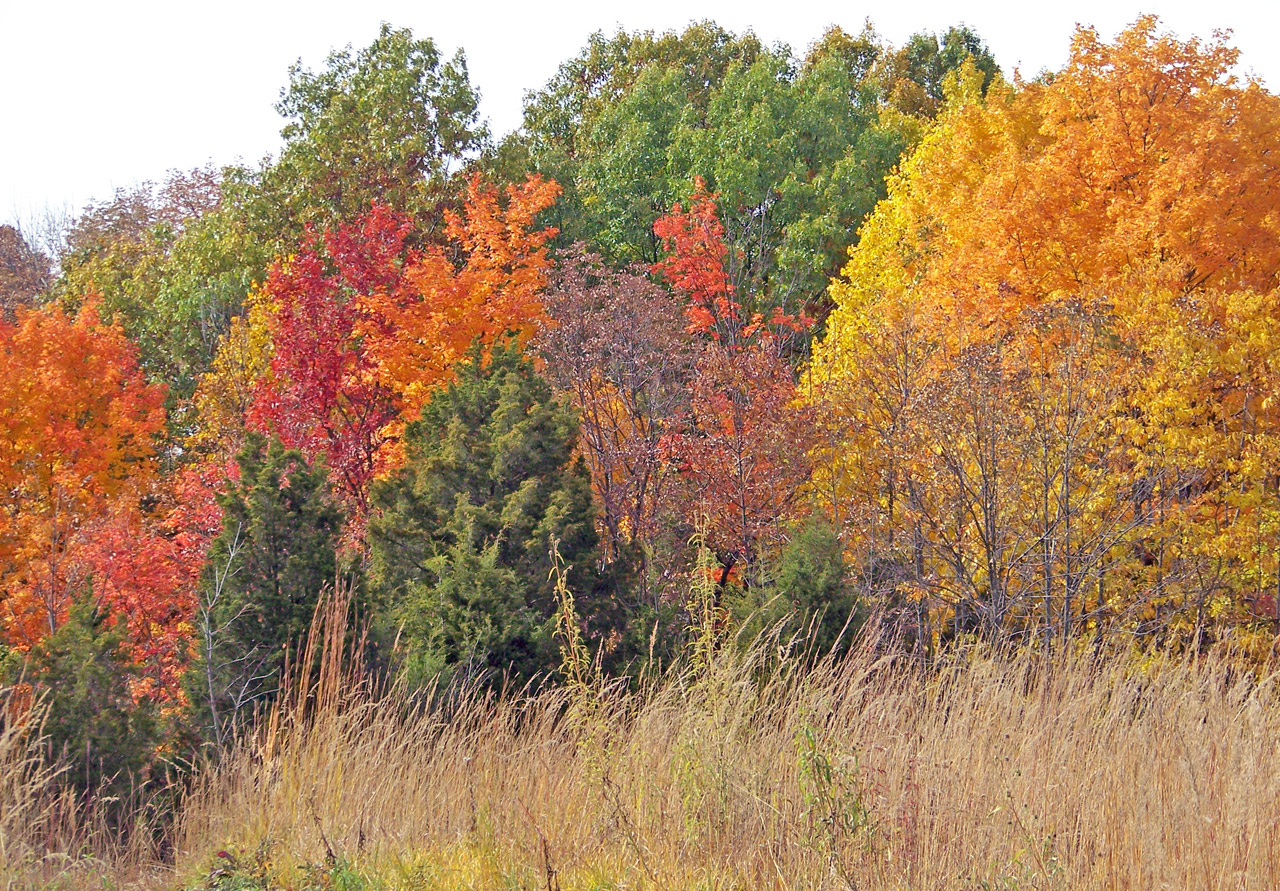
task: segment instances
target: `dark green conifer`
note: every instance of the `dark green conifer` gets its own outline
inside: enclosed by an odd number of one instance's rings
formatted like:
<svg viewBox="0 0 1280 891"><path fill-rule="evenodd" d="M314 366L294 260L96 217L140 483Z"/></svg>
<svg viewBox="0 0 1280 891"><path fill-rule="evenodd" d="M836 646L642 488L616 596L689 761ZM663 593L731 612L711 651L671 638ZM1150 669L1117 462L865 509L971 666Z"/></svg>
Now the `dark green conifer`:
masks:
<svg viewBox="0 0 1280 891"><path fill-rule="evenodd" d="M334 582L338 567L337 550L344 516L329 495L327 473L323 465L309 466L299 451L285 449L278 440L251 433L237 461L241 476L222 500L224 529L213 543L201 582L196 634L198 655L185 683L200 722L209 736L220 742L227 727L272 697L278 688L287 651L297 652L303 644L322 588Z"/></svg>
<svg viewBox="0 0 1280 891"><path fill-rule="evenodd" d="M575 452L577 417L564 399L554 398L550 387L512 341L496 347L486 359L477 348L449 386L437 393L406 432L407 466L375 490L376 513L370 524L371 569L385 619L399 641L402 668L413 681L504 673L519 683L554 666L557 652L552 636L556 606L550 574L552 542L570 568L569 584L588 605L597 587L597 543L589 475Z"/></svg>

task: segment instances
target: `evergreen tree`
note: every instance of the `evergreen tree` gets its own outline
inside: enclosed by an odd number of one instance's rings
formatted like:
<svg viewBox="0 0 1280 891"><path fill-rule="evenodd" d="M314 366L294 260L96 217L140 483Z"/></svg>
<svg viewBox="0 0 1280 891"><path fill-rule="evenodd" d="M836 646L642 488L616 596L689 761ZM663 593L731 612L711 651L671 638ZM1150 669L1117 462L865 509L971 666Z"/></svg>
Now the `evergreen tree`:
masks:
<svg viewBox="0 0 1280 891"><path fill-rule="evenodd" d="M775 590L784 598L794 618L807 633L815 652L825 654L835 648L846 650L853 639L853 634L866 618L864 608L851 581L843 556L843 545L832 526L820 518L811 517L800 525L779 558L775 571Z"/></svg>
<svg viewBox="0 0 1280 891"><path fill-rule="evenodd" d="M66 623L32 650L24 666L11 659L6 673L13 675L9 680L30 682L34 694L48 709L43 727L52 756L63 760L67 768L61 779L81 795L96 795L99 803L121 803L130 791L142 785L154 769L161 728L154 703L147 699L135 701L131 686L142 680L140 670L127 655L124 623L112 624L89 596L82 596L72 603Z"/></svg>
<svg viewBox="0 0 1280 891"><path fill-rule="evenodd" d="M383 615L402 647L402 668L413 682L506 673L519 683L554 665L557 651L552 637L556 605L550 573L553 541L569 569L569 583L589 614L600 580L596 574L597 544L589 476L580 458L574 456L578 420L566 401L557 397L514 342L508 341L485 358L477 345L451 385L436 394L406 431L407 464L398 474L375 489L375 513L369 528L372 573Z"/></svg>
<svg viewBox="0 0 1280 891"><path fill-rule="evenodd" d="M213 543L202 579L197 620L197 660L187 677L187 689L198 719L214 741L221 742L227 726L273 696L278 687L287 649L295 652L307 633L321 589L334 581L338 566L337 549L344 517L328 493L328 475L323 465L308 466L301 453L252 433L237 460L240 479L222 499L223 530Z"/></svg>
<svg viewBox="0 0 1280 891"><path fill-rule="evenodd" d="M866 620L866 611L844 561L842 544L833 527L824 520L811 516L793 528L790 540L769 568L770 583L756 587L743 587L734 581L725 587L725 604L735 625L756 631L785 622L784 636L799 635L797 641L818 656L846 652L855 634ZM754 636L746 632L740 638L749 642Z"/></svg>

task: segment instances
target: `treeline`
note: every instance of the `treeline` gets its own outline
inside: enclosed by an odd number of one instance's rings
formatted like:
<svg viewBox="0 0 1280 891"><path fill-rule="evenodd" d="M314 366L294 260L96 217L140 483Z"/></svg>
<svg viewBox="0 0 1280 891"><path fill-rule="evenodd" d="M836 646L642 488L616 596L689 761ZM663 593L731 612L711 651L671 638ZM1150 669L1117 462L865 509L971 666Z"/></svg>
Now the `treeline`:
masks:
<svg viewBox="0 0 1280 891"><path fill-rule="evenodd" d="M294 67L282 99L284 150L263 166L181 173L86 208L50 258L9 227L0 230L0 669L19 692L49 697L51 745L81 760L69 781L118 794L172 754L219 746L275 695L325 586L349 586L373 666L415 688L540 682L559 664L565 587L594 659L621 676L678 659L691 623L703 629L785 622L818 653L837 647L873 612L889 620L901 646L926 659L968 636L1044 648L1156 641L1183 648L1225 643L1256 659L1270 653L1280 616L1280 441L1277 434L1280 105L1269 91L1230 76L1236 53L1220 42L1180 42L1144 18L1109 45L1082 28L1064 70L1008 82L978 36L963 27L889 46L872 31L829 30L803 56L703 22L681 33L597 35L526 103L523 127L498 141L481 124L463 56L443 60L432 42L386 26L370 47L333 53L320 72Z"/></svg>

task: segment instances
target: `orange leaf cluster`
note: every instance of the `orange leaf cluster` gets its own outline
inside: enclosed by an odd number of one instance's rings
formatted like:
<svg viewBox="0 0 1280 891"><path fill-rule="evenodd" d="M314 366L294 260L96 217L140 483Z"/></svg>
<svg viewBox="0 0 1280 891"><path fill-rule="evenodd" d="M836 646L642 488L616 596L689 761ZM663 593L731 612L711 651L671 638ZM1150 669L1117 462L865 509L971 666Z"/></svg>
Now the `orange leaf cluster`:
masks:
<svg viewBox="0 0 1280 891"><path fill-rule="evenodd" d="M972 80L953 83L948 108L889 184L889 197L865 223L842 280L830 289L837 307L814 354L810 381L833 423L818 482L868 562L890 567L895 583L922 586L993 631L1031 609L1064 634L1080 621L1148 621L1159 611L1191 610L1190 626L1201 628L1212 610L1243 609L1241 602L1279 584L1280 507L1274 473L1280 430L1276 401L1280 290L1280 98L1230 75L1237 53L1220 42L1179 41L1146 16L1108 45L1091 28L1077 31L1068 65L1049 82L994 86L983 98Z"/></svg>
<svg viewBox="0 0 1280 891"><path fill-rule="evenodd" d="M705 180L697 176L688 211L677 201L669 213L659 218L652 228L670 255L653 265L653 271L660 274L690 301L684 311L688 321L687 332L736 348L758 336L768 338L779 332L794 334L808 330L814 321L803 314L794 317L775 305L766 320L764 313L755 312L746 320L735 288L726 269L730 255L717 206L718 194L707 192Z"/></svg>
<svg viewBox="0 0 1280 891"><path fill-rule="evenodd" d="M513 331L524 343L544 317L540 296L545 287L550 264L545 245L557 230L550 228L534 229L537 215L553 204L561 189L556 182L532 175L524 184L507 186L504 203L500 190L471 177L462 214L448 213L446 233L463 262L457 267L444 247L430 246L406 270L398 288L371 291L356 298L363 321L358 330L383 382L399 395L405 420L414 418L434 388L445 381L476 339L487 345Z"/></svg>
<svg viewBox="0 0 1280 891"><path fill-rule="evenodd" d="M156 480L155 441L164 429L164 387L146 383L138 366L137 351L118 326L102 323L96 296L90 295L73 318L56 305L19 312L15 324L0 324L0 592L0 630L11 645L27 649L60 627L74 598L90 591L129 625L138 660L176 666L178 649L173 637L185 616L185 601L176 594L181 567L167 566L149 550L157 531L147 527L139 504ZM173 671L159 669L172 682Z"/></svg>
<svg viewBox="0 0 1280 891"><path fill-rule="evenodd" d="M740 326L741 305L735 298L735 290L725 270L728 249L724 240L725 231L718 214L715 194L707 193L705 181L698 176L687 212L678 201L669 212L654 223L654 232L671 254L653 266L675 287L689 296L689 303L685 310L689 333L706 335L714 340L731 339Z"/></svg>

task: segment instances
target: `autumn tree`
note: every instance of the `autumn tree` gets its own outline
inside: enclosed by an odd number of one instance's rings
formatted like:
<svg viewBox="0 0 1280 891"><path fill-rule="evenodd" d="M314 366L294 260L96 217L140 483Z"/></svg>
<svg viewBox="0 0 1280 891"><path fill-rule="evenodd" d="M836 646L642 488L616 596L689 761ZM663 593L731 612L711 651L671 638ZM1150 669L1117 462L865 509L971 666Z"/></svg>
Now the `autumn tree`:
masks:
<svg viewBox="0 0 1280 891"><path fill-rule="evenodd" d="M216 464L222 460L230 460L242 447L250 413L255 403L255 391L270 371L276 327L276 308L272 295L259 286L248 294L241 312L232 319L219 344L209 369L200 377L191 400L192 425L185 444L199 460Z"/></svg>
<svg viewBox="0 0 1280 891"><path fill-rule="evenodd" d="M196 390L199 426L190 443L199 450L224 453L248 428L273 435L313 460L323 455L350 519L349 544L360 540L371 480L401 463L400 434L432 391L445 383L474 340L489 344L510 331L527 340L543 316L540 297L550 265L544 245L552 232L535 228L535 216L554 201L557 185L532 177L523 187L510 186L504 194L472 177L462 212L446 214L450 252L440 245L414 249L415 223L381 204L357 220L320 233L310 230L296 253L275 263L263 285L249 296L244 315L233 320L210 371Z"/></svg>
<svg viewBox="0 0 1280 891"><path fill-rule="evenodd" d="M38 297L48 288L52 281L51 259L28 242L19 228L8 224L0 226L0 321L13 324L18 307L32 306Z"/></svg>
<svg viewBox="0 0 1280 891"><path fill-rule="evenodd" d="M360 300L400 288L404 265L413 256L404 243L413 226L404 218L379 206L357 223L339 227L322 238L311 232L296 255L275 264L262 291L270 304L270 314L253 315L249 324L270 325L269 356L263 377L256 381L246 417L249 428L278 437L287 448L300 450L311 462L323 456L348 512L358 527L366 513L369 482L375 474L388 426L399 410L396 392L379 378L377 364L366 344L373 335L393 336L390 320L364 317ZM249 343L226 339L226 374L236 371L235 351L267 347L266 338L238 329L235 334ZM264 356L245 356L250 371L264 365Z"/></svg>
<svg viewBox="0 0 1280 891"><path fill-rule="evenodd" d="M650 553L669 554L679 542L670 541L672 475L665 459L662 441L685 411L695 354L693 338L687 333L680 300L638 270L614 271L604 265L601 258L579 245L559 256L544 298L549 323L535 340L550 380L572 398L581 420L580 447L591 473L600 516L601 533L608 560L632 556L641 563L640 584L647 594L660 586L649 583Z"/></svg>
<svg viewBox="0 0 1280 891"><path fill-rule="evenodd" d="M759 570L761 556L784 540L783 523L796 503L799 487L808 475L806 410L796 405L794 376L784 348L789 339L807 329L810 319L787 315L776 306L767 317L761 312L746 314L725 268L732 251L723 242L723 228L716 212L716 197L705 193L700 182L688 211L678 203L654 227L671 252L655 267L686 300L687 331L702 340L688 384L689 400L685 413L663 441L668 460L678 467L685 484L685 517L703 527L707 545L713 548L726 573L733 569Z"/></svg>
<svg viewBox="0 0 1280 891"><path fill-rule="evenodd" d="M1028 555L1029 586L1040 583L1046 647L1056 625L1063 639L1071 637L1076 626L1108 619L1105 590L1108 574L1114 575L1118 548L1148 516L1142 506L1131 503L1123 469L1128 442L1120 434L1126 395L1136 372L1130 357L1114 348L1111 311L1104 304L1059 300L1025 314L1028 335L1018 341L1016 364L1024 370L1024 411L1028 428L1033 523L1029 524L1039 553ZM1092 611L1083 607L1090 581L1098 587Z"/></svg>
<svg viewBox="0 0 1280 891"><path fill-rule="evenodd" d="M394 288L383 286L362 289L357 307L363 320L358 332L381 377L401 401L405 418L412 419L436 387L447 381L455 365L462 361L477 340L487 347L514 332L522 344L527 341L544 315L540 298L551 265L545 246L555 230L536 227L538 215L552 205L560 191L557 183L534 176L502 191L474 175L469 179L462 213L446 212L446 231L451 250L429 245L406 266L401 286ZM461 265L455 265L451 252L461 256Z"/></svg>
<svg viewBox="0 0 1280 891"><path fill-rule="evenodd" d="M0 325L0 446L0 569L3 573L3 632L8 641L26 649L59 628L73 599L87 591L89 568L80 557L96 524L117 509L135 510L155 472L156 439L164 427L164 388L146 384L139 367L137 351L119 327L102 322L96 298L90 296L73 318L57 306L19 311L16 323Z"/></svg>
<svg viewBox="0 0 1280 891"><path fill-rule="evenodd" d="M174 487L163 481L144 497L145 511L132 499L118 499L107 515L85 525L83 542L76 548L76 561L84 572L93 607L102 614L109 625L118 627L125 640L124 655L132 661L129 691L135 700L156 701L170 708L181 701L181 679L189 660L191 623L196 610L195 589L203 562L203 553L190 551L188 536L193 530L180 524L182 511L173 507Z"/></svg>
<svg viewBox="0 0 1280 891"><path fill-rule="evenodd" d="M1280 253L1268 206L1280 179L1271 151L1277 140L1277 101L1259 87L1229 76L1235 53L1222 43L1178 42L1145 17L1108 46L1091 29L1077 31L1069 64L1049 82L983 87L985 76L971 63L948 81L948 106L894 180L832 293L839 306L809 374L815 401L850 421L850 431L882 429L900 448L868 461L870 442L839 434L819 462L833 512L853 519L856 504L875 506L889 538L914 537L912 583L929 587L942 571L945 541L967 541L971 560L985 548L982 513L971 511L948 540L936 532L956 515L926 460L958 444L951 408L976 408L982 390L938 400L976 348L1013 393L1002 397L1010 437L1000 460L1023 456L1003 472L1001 515L1018 531L1011 541L1040 553L1009 574L1024 621L1036 598L1045 630L1094 627L1105 618L1137 627L1178 626L1199 635L1215 615L1246 615L1245 588L1255 603L1267 586L1257 582L1270 550L1256 532L1268 527L1266 486L1249 469L1268 448L1272 420L1255 395L1272 373L1257 346L1271 338L1267 312ZM980 468L974 452L949 477L970 480ZM926 513L897 511L905 486ZM988 578L982 597L988 611L1001 611ZM1250 489L1248 509L1226 506ZM912 525L927 517L936 531Z"/></svg>
<svg viewBox="0 0 1280 891"><path fill-rule="evenodd" d="M807 429L805 410L797 408L792 369L777 350L761 344L737 352L713 343L701 350L689 390L689 408L673 431L663 438L664 452L683 480L684 513L692 527L704 525L706 541L727 573L736 567L745 582L760 583L752 574L762 569L761 558L774 555L786 539L786 524L799 502L799 488L808 476Z"/></svg>

